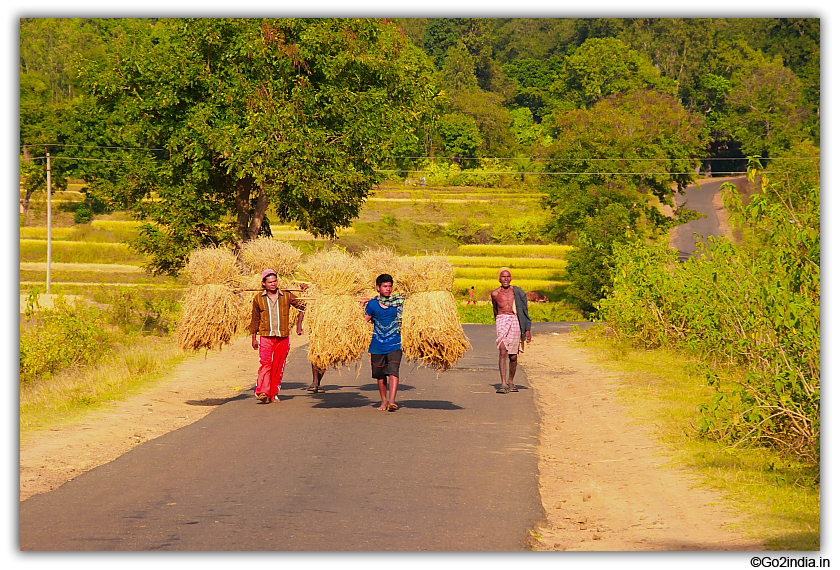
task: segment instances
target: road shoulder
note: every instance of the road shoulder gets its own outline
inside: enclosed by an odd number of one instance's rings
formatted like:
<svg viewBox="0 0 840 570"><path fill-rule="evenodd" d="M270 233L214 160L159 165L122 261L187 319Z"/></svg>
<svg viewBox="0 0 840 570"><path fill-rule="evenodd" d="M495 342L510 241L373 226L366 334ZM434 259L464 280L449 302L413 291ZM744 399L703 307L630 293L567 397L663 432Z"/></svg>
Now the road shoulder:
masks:
<svg viewBox="0 0 840 570"><path fill-rule="evenodd" d="M618 396L620 378L599 368L588 353L574 343L574 334L547 333L536 336L521 361L534 390L541 419L539 456L540 490L547 520L537 531L539 543L535 550L617 551L763 551L761 543L743 536L736 531L738 519L719 493L703 488L698 477L667 465L670 459L667 448L620 403Z"/></svg>

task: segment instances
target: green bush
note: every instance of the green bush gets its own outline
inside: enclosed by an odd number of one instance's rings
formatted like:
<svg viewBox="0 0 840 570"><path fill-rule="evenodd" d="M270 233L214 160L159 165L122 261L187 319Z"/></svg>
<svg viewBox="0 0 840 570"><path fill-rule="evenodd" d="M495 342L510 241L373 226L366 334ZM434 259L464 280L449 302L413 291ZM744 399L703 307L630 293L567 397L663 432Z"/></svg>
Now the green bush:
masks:
<svg viewBox="0 0 840 570"><path fill-rule="evenodd" d="M83 203L76 207L74 214L74 220L76 224L86 224L91 222L94 217L94 213L91 209L87 204Z"/></svg>
<svg viewBox="0 0 840 570"><path fill-rule="evenodd" d="M102 325L104 320L101 310L81 303L71 306L60 296L55 301L54 308L42 310L33 317L33 323L20 327L20 382L24 383L46 378L62 368L91 364L106 352L102 347L108 343L108 337Z"/></svg>
<svg viewBox="0 0 840 570"><path fill-rule="evenodd" d="M798 211L771 186L744 207L733 186L725 197L736 218L756 236L752 247L736 246L724 239L710 239L708 245L699 244L699 255L680 265L675 252L664 242L652 246L636 243L615 246L614 291L600 303L600 315L619 334L647 347L681 347L701 355L708 366L706 374L717 392L713 401L703 406L702 434L733 443L767 444L790 451L809 461L819 461L820 415L820 187L796 190L804 198Z"/></svg>

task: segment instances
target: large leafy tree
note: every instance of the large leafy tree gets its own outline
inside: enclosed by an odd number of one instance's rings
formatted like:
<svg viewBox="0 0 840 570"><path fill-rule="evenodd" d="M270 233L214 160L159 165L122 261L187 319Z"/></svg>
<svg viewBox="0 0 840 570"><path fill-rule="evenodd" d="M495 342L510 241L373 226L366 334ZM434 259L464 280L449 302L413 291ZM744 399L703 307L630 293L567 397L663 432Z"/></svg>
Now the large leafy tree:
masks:
<svg viewBox="0 0 840 570"><path fill-rule="evenodd" d="M293 222L316 235L332 235L356 217L373 184L381 178L376 169L395 145L404 145L416 138L416 129L434 95L430 61L390 22L372 19L193 19L159 21L151 34L123 33L113 39L106 63L90 65L85 75L90 92L88 111L79 125L105 144L143 148L146 152L124 151L123 162L88 167L88 176L99 192L148 222L135 246L151 256L150 268L156 272L177 273L191 249L204 244L247 241L269 230L268 217L272 210L279 220Z"/></svg>
<svg viewBox="0 0 840 570"><path fill-rule="evenodd" d="M807 136L804 126L808 113L803 101L801 83L792 71L784 66L779 56L771 60L757 53L733 75L732 88L727 97L728 112L724 122L732 136L741 143L747 153L767 156L784 151Z"/></svg>
<svg viewBox="0 0 840 570"><path fill-rule="evenodd" d="M547 148L545 186L549 194L547 204L553 214L549 232L557 241L570 241L578 246L569 259L570 292L576 295L584 309L591 311L610 285L609 274L613 243L628 240L630 235L643 236L655 235L688 218L686 213L678 210L676 220L662 214L662 206L674 206L674 189L681 191L691 182L706 145L702 127L702 118L685 110L674 97L649 89L607 97L590 108L555 114L549 130L555 142Z"/></svg>

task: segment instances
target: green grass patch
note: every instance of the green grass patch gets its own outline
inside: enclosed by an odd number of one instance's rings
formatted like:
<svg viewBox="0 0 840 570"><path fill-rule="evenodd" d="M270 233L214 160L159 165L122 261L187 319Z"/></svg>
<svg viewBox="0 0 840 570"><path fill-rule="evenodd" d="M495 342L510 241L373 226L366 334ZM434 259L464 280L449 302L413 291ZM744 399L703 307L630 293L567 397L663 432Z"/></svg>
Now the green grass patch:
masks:
<svg viewBox="0 0 840 570"><path fill-rule="evenodd" d="M455 240L445 235L443 229L439 226L432 224L421 223L389 217L377 222L357 222L353 224L354 232L339 236L335 243L353 253L358 253L370 248L391 247L400 255L410 255L426 252L433 253L450 251L457 247Z"/></svg>
<svg viewBox="0 0 840 570"><path fill-rule="evenodd" d="M724 493L736 508L746 515L742 531L764 541L769 550L807 551L820 549L820 505L819 466L809 465L770 449L734 448L698 437L696 427L700 421L699 405L713 400L714 392L698 369L697 363L684 353L662 349L653 351L637 350L601 334L598 327L580 336L582 345L593 353L600 364L622 374L624 383L619 395L642 424L657 427L657 435L673 452L675 465L689 468L702 477L708 485Z"/></svg>
<svg viewBox="0 0 840 570"><path fill-rule="evenodd" d="M114 263L119 264L144 262L145 258L141 255L131 252L125 243L101 243L80 241L52 240L52 260L56 262L79 263ZM47 262L47 241L38 239L20 239L20 262Z"/></svg>
<svg viewBox="0 0 840 570"><path fill-rule="evenodd" d="M565 303L560 302L550 303L529 303L528 310L532 322L579 322L585 320L580 311L576 310ZM493 314L492 306L489 301L481 301L477 304L468 305L464 302L458 303L458 312L462 323L487 324L495 324L495 318Z"/></svg>
<svg viewBox="0 0 840 570"><path fill-rule="evenodd" d="M131 223L110 221L101 223L95 220L91 223L75 225L71 227L54 227L52 231L52 240L104 243L126 243L137 236L139 232L136 225ZM47 240L47 228L43 226L30 226L20 228L20 239Z"/></svg>
<svg viewBox="0 0 840 570"><path fill-rule="evenodd" d="M89 284L110 283L156 285L174 285L186 286L186 282L179 282L171 277L161 276L157 277L145 272L137 272L131 273L127 272L81 271L75 270L71 271L53 270L51 274L51 281L55 282ZM20 282L46 282L46 270L20 270Z"/></svg>
<svg viewBox="0 0 840 570"><path fill-rule="evenodd" d="M524 258L506 257L474 256L452 255L447 257L451 264L456 267L488 267L497 270L505 266L512 269L527 268L549 268L561 270L565 269L568 263L565 259L551 258L542 258L528 257Z"/></svg>
<svg viewBox="0 0 840 570"><path fill-rule="evenodd" d="M20 239L41 240L47 240L47 227L20 227ZM73 236L76 231L75 228L52 228L52 240L72 240Z"/></svg>
<svg viewBox="0 0 840 570"><path fill-rule="evenodd" d="M105 403L120 400L153 387L165 377L165 372L189 356L177 346L174 338L149 337L137 337L125 346L119 348L99 362L90 366L71 368L60 373L46 381L34 384L20 385L20 431L21 443L25 443L27 436L34 432L69 423L96 409L100 409Z"/></svg>
<svg viewBox="0 0 840 570"><path fill-rule="evenodd" d="M455 255L464 256L476 256L518 258L528 257L543 258L563 258L573 249L572 246L551 244L547 245L507 245L485 244L468 244L459 246Z"/></svg>
<svg viewBox="0 0 840 570"><path fill-rule="evenodd" d="M563 281L567 275L564 269L538 268L523 267L510 271L518 286L521 281L533 282L531 281ZM498 273L499 267L455 267L455 277L462 279L494 280L498 283Z"/></svg>
<svg viewBox="0 0 840 570"><path fill-rule="evenodd" d="M498 279L482 279L460 278L456 277L453 288L453 293L456 298L466 298L470 288L474 286L477 298L488 299L491 291L499 287ZM522 288L526 291L539 291L543 293L552 301L565 300L564 293L569 282L566 281L529 280L523 279L515 279L513 284Z"/></svg>

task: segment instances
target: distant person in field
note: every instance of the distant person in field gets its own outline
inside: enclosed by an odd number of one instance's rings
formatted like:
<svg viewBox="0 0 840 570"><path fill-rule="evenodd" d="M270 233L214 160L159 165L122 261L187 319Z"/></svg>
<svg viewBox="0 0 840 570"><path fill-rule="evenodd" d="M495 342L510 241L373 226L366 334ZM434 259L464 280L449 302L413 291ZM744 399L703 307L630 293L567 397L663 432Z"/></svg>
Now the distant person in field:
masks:
<svg viewBox="0 0 840 570"><path fill-rule="evenodd" d="M307 389L307 391L314 394L319 393L325 393L325 390L321 386L321 382L326 371L326 368L321 369L311 362L312 382ZM298 335L303 335L303 323L305 316L305 310L299 313L297 319L297 329L296 331Z"/></svg>
<svg viewBox="0 0 840 570"><path fill-rule="evenodd" d="M491 292L491 300L496 321L497 338L496 343L499 350L499 367L501 378L501 385L495 392L502 394L510 392L518 392L514 379L518 362L518 354L524 350L524 341L531 342L531 321L528 311L528 301L526 292L519 287L511 285L512 274L509 268L504 267L499 270L499 281L501 286Z"/></svg>
<svg viewBox="0 0 840 570"><path fill-rule="evenodd" d="M475 288L473 285L470 289L468 303L467 301L467 305L473 304L474 305L476 304L475 293Z"/></svg>
<svg viewBox="0 0 840 570"><path fill-rule="evenodd" d="M403 305L405 299L403 295L393 294L393 277L388 274L380 274L375 283L378 295L368 301L365 310L365 317L368 322L373 322L374 327L370 348L372 377L377 380L382 403L378 410L395 412L399 407L396 401L402 355L401 330Z"/></svg>
<svg viewBox="0 0 840 570"><path fill-rule="evenodd" d="M286 362L290 347L289 332L289 309L291 305L301 310L305 309L305 304L288 291L284 292L279 290L277 273L272 269L265 269L262 274L263 291L256 294L252 303L252 316L249 331L252 335L252 345L255 350L259 350L260 365L254 393L262 403L270 403L274 401L280 389Z"/></svg>

